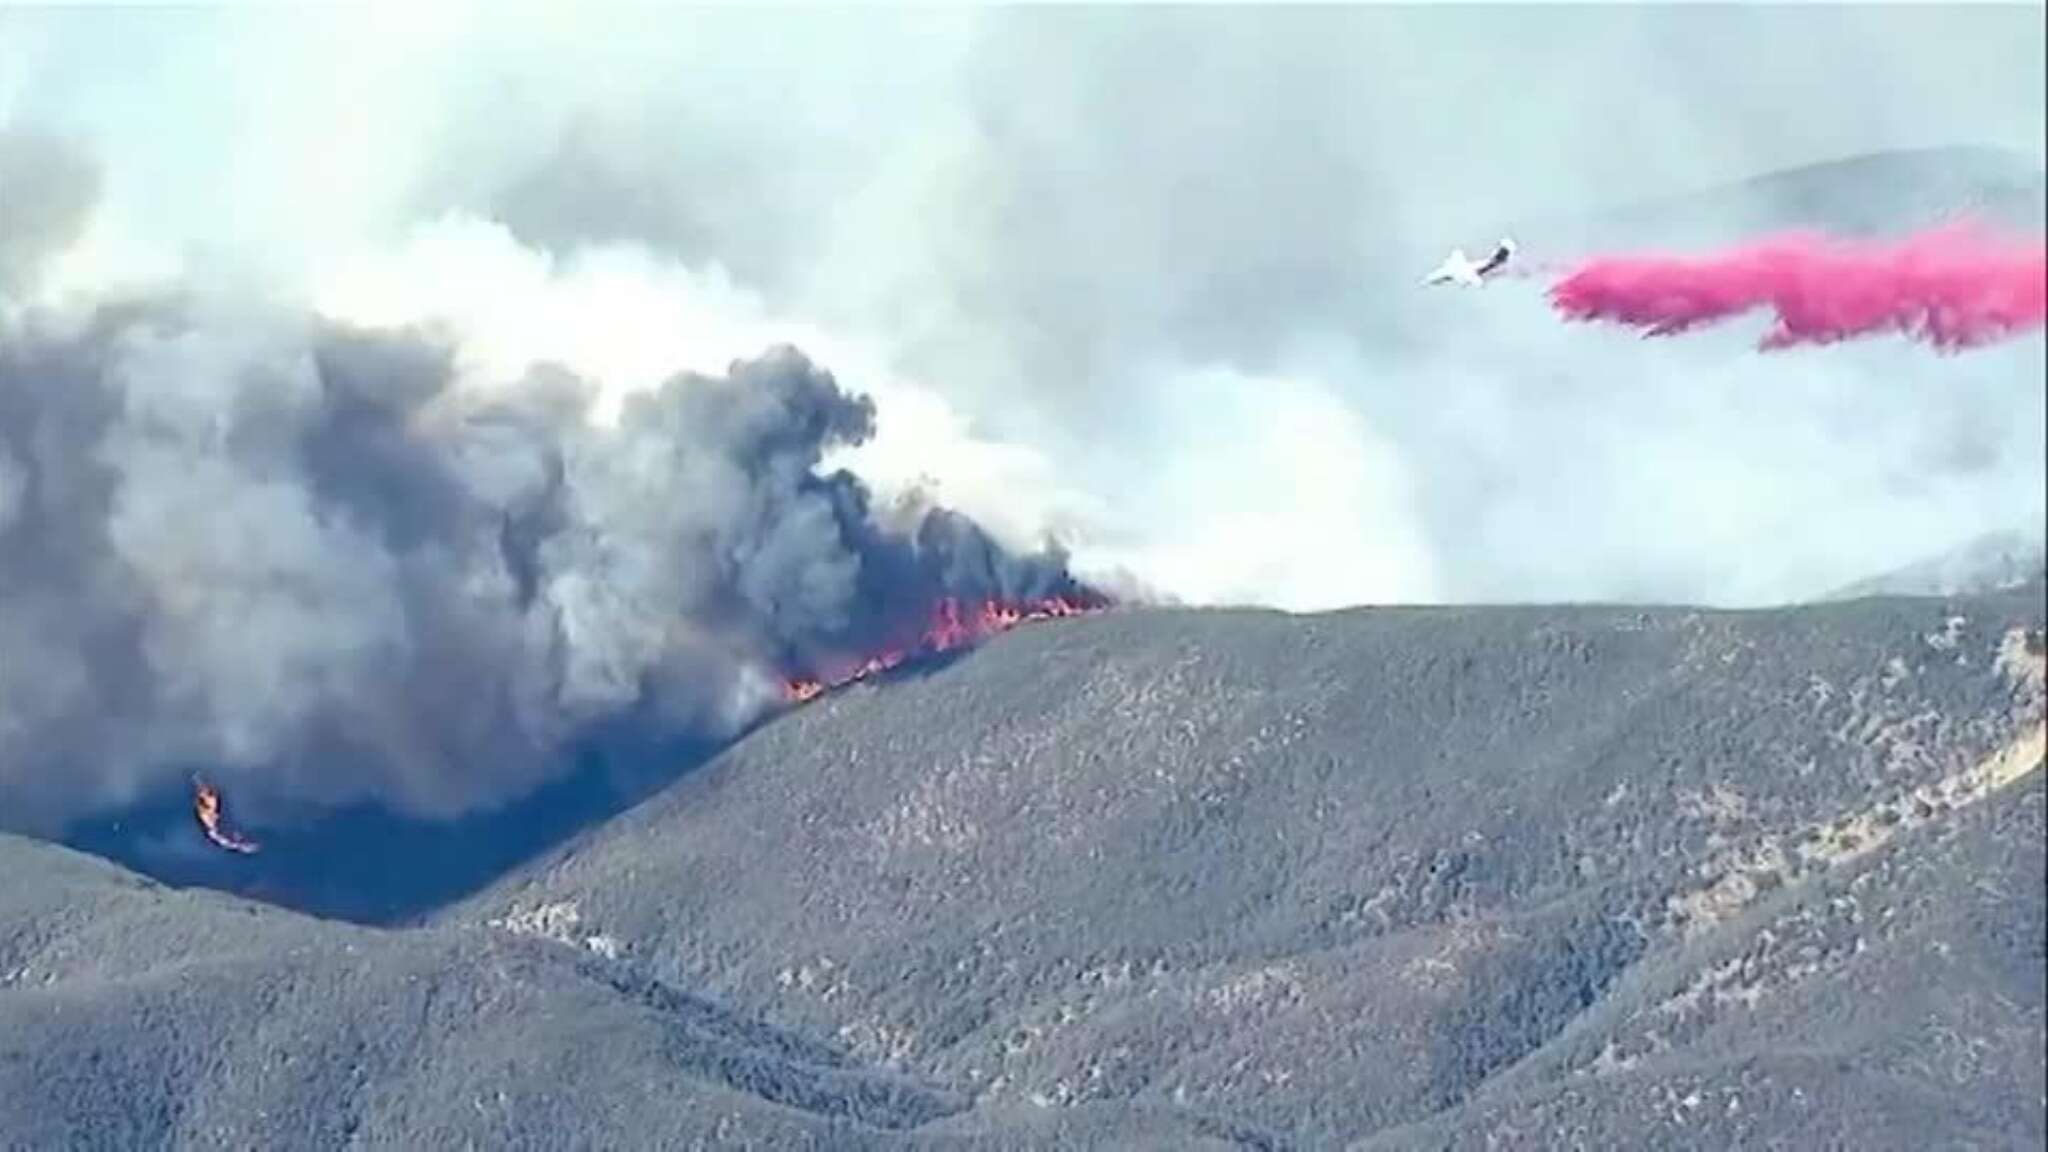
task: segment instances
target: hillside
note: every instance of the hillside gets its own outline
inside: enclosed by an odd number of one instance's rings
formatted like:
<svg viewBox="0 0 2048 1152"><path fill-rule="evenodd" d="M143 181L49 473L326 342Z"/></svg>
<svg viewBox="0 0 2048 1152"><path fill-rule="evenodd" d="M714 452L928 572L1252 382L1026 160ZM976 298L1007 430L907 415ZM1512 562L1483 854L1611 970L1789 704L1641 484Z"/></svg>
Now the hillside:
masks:
<svg viewBox="0 0 2048 1152"><path fill-rule="evenodd" d="M750 1022L585 953L509 931L415 930L397 934L336 924L208 893L167 889L64 849L0 835L0 862L10 881L0 893L0 1148L451 1146L616 1147L651 1139L673 1146L723 1140L736 1131L779 1145L902 1128L958 1108L948 1095L892 1075L852 1068L832 1050Z"/></svg>
<svg viewBox="0 0 2048 1152"><path fill-rule="evenodd" d="M985 1109L1131 1103L1225 1117L1276 1142L1318 1146L1398 1132L1461 1143L1570 1115L1614 1137L1671 1119L1670 1140L1835 1138L1886 1146L1905 1106L1925 1134L2042 1138L2041 589L1954 603L1895 600L1748 614L1590 609L1389 610L1300 618L1258 613L1131 613L1017 634L927 678L833 696L761 731L690 779L453 915L457 923L551 910L617 942L623 964L974 1098ZM972 1113L935 1127L969 1130Z"/></svg>
<svg viewBox="0 0 2048 1152"><path fill-rule="evenodd" d="M765 727L668 791L424 928L379 932L153 882L57 847L0 837L0 1135L5 1146L450 1146L616 1146L619 1141L782 1146L1479 1146L1560 1138L1705 1147L1752 1139L1916 1147L1929 1140L2042 1141L2042 587L1960 601L1871 601L1755 614L1597 609L1397 609L1305 617L1258 613L1117 613L1021 630L945 667L828 696Z"/></svg>
<svg viewBox="0 0 2048 1152"><path fill-rule="evenodd" d="M1980 536L1890 572L1857 581L1830 594L1827 599L1847 599L1878 595L1951 596L1987 592L2019 586L2042 577L2048 570L2048 559L2041 540L2014 533L1994 533Z"/></svg>
<svg viewBox="0 0 2048 1152"><path fill-rule="evenodd" d="M1533 219L1505 226L1530 242L1532 251L1591 250L1648 246L1665 248L1726 243L1790 229L1819 228L1842 234L1898 234L1966 216L2039 235L2048 217L2048 173L2027 157L1994 149L1948 147L1866 154L1773 172L1719 186L1561 219Z"/></svg>
<svg viewBox="0 0 2048 1152"><path fill-rule="evenodd" d="M608 960L603 945L563 948L555 939L568 924L544 915L469 927L384 931L328 922L203 891L174 890L61 847L0 835L0 1039L0 1148L606 1148L629 1147L976 1147L982 1140L921 1133L971 1103L958 1093L849 1060L839 1048L766 1026ZM980 1116L975 1130L1007 1147L1080 1133L1124 1147L1229 1147L1222 1126L1195 1115L1139 1108L1061 1116Z"/></svg>
<svg viewBox="0 0 2048 1152"><path fill-rule="evenodd" d="M149 868L157 882L64 848L0 836L0 1148L91 1147L1138 1147L1853 1146L2038 1146L2048 1139L2042 662L2039 554L1996 539L1843 589L1841 602L1749 613L1627 608L1380 609L1301 617L1259 612L1134 611L1031 627L960 658L824 697L714 754L700 747L579 749L590 765L511 804L451 824L366 809L269 831L252 861L195 851L183 786L77 828L71 842ZM2042 219L2042 173L2003 154L1947 150L1858 158L1597 216L1509 228L1541 253L1583 245L1708 243L1802 223L1894 232L1966 207L2022 225ZM338 923L164 881L237 886L298 908L396 925L466 895L421 926L392 930ZM581 827L566 847L492 878Z"/></svg>
<svg viewBox="0 0 2048 1152"><path fill-rule="evenodd" d="M1954 602L1885 599L1757 613L1589 608L1393 609L1304 617L1255 612L1129 612L1032 626L944 666L845 690L771 723L664 792L424 927L392 931L325 922L212 893L166 888L65 849L0 837L0 1145L448 1146L706 1146L742 1139L763 1146L1472 1146L1578 1137L1703 1147L1775 1139L1900 1148L1942 1138L2037 1144L2043 1137L2042 586Z"/></svg>

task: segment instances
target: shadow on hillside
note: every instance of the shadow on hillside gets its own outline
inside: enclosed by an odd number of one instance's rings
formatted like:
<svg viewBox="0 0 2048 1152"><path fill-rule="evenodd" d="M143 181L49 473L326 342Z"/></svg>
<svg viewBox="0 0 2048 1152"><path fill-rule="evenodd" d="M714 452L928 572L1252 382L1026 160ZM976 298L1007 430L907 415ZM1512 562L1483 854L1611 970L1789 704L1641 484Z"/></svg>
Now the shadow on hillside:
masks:
<svg viewBox="0 0 2048 1152"><path fill-rule="evenodd" d="M702 766L730 743L680 739L628 722L590 733L566 755L573 765L565 774L506 806L445 821L419 819L368 803L322 813L304 824L246 829L262 846L257 854L244 856L223 852L205 843L193 818L191 795L181 780L129 805L76 823L62 841L66 846L105 858L168 885L216 889L317 916L380 926L408 925L472 894L578 834L619 814ZM889 685L920 679L949 667L970 650L962 649L918 659L870 678L865 685ZM787 713L764 716L756 729Z"/></svg>
<svg viewBox="0 0 2048 1152"><path fill-rule="evenodd" d="M248 829L262 849L249 857L222 852L205 843L193 818L190 794L181 787L159 791L130 806L75 824L62 842L171 885L213 888L322 917L388 927L410 923L475 892L584 830L627 809L708 761L721 745L613 732L590 737L568 755L574 765L566 774L504 807L443 821L419 819L368 803L327 812L301 825Z"/></svg>

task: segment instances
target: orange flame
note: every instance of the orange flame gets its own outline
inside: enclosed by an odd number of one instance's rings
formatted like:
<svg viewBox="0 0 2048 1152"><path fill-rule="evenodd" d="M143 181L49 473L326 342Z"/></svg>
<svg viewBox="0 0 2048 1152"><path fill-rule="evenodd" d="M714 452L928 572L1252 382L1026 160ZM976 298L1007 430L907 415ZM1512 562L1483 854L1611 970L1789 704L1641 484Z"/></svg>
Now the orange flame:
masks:
<svg viewBox="0 0 2048 1152"><path fill-rule="evenodd" d="M222 824L222 803L219 791L205 781L194 779L194 812L199 824L207 839L219 847L236 853L249 854L258 851L259 845L229 830Z"/></svg>
<svg viewBox="0 0 2048 1152"><path fill-rule="evenodd" d="M784 690L786 699L793 703L803 703L815 698L825 692L825 686L821 680L792 679L785 682Z"/></svg>
<svg viewBox="0 0 2048 1152"><path fill-rule="evenodd" d="M831 677L789 679L784 686L785 699L792 704L806 703L826 692L864 680L897 667L914 658L941 654L970 646L1022 624L1088 614L1103 610L1099 606L1060 597L1022 603L989 601L968 612L957 599L947 598L938 603L931 621L914 647L888 650L868 657L849 672Z"/></svg>

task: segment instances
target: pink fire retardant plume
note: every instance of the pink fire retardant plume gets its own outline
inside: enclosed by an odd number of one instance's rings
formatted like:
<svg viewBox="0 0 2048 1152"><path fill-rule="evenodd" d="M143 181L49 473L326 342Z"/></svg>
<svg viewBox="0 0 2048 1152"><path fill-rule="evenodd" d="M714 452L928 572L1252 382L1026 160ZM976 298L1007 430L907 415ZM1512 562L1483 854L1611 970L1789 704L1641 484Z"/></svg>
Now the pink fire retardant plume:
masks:
<svg viewBox="0 0 2048 1152"><path fill-rule="evenodd" d="M1598 258L1579 266L1549 290L1553 306L1569 320L1615 322L1644 329L1647 336L1676 334L1768 305L1778 321L1759 344L1763 350L1827 343L1884 332L1899 332L1950 353L2042 328L2048 295L2048 251L2039 239L2021 241L1966 222L1932 229L1894 241L1835 239L1810 233L1780 236L1707 257L1627 256Z"/></svg>

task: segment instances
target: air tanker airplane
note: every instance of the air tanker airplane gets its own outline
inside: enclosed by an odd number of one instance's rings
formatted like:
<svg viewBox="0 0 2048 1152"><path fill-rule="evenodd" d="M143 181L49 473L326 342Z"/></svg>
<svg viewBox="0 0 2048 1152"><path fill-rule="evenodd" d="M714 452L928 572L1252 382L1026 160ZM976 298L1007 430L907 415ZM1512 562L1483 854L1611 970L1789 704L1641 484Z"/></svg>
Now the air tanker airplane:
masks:
<svg viewBox="0 0 2048 1152"><path fill-rule="evenodd" d="M1475 264L1465 254L1462 249L1454 248L1444 262L1423 279L1424 286L1449 283L1465 287L1477 287L1482 285L1486 277L1504 267L1517 248L1514 240L1503 238L1489 257L1483 262Z"/></svg>

